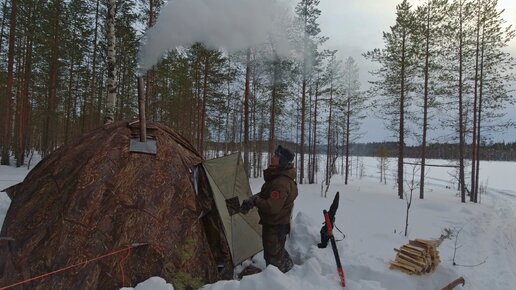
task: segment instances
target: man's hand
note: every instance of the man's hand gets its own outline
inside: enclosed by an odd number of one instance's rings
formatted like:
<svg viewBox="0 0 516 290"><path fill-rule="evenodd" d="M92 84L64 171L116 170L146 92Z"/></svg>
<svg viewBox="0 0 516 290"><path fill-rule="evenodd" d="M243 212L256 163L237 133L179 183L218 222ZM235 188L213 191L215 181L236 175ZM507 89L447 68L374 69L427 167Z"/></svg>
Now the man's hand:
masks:
<svg viewBox="0 0 516 290"><path fill-rule="evenodd" d="M252 195L249 199L249 201L250 199L254 207L256 204L256 199L259 197L258 194L256 194Z"/></svg>
<svg viewBox="0 0 516 290"><path fill-rule="evenodd" d="M242 202L242 204L240 207L240 212L243 214L247 214L255 205L255 201L258 196L259 195L255 194L250 197Z"/></svg>
<svg viewBox="0 0 516 290"><path fill-rule="evenodd" d="M247 214L254 206L253 202L249 199L245 199L240 207L240 212L243 214Z"/></svg>

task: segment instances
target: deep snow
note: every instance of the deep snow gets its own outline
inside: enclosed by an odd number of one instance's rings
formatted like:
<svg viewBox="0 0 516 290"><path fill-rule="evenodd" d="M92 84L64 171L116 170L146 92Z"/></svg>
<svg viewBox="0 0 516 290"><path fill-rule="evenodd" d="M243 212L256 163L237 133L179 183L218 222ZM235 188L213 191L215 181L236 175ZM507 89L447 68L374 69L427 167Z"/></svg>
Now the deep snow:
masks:
<svg viewBox="0 0 516 290"><path fill-rule="evenodd" d="M266 268L261 252L243 265L252 264L265 270L261 273L245 277L241 280L222 281L202 287L207 290L258 289L341 289L331 248L321 249L316 247L323 219L322 210L328 208L336 192L340 190L340 205L336 217L336 224L345 234L345 239L337 243L347 280L347 289L357 290L400 289L440 289L461 275L466 279L466 285L455 289L513 289L516 283L516 197L514 172L516 172L516 162L481 162L483 185L487 185L487 193L482 195L481 204L461 203L454 183L453 170L433 167L428 170L425 199L420 201L418 190L414 191L413 202L409 215L408 237L404 237L406 201L398 199L394 185L394 177L390 175L386 184L380 183L376 158L358 158L364 165L363 178L353 175L348 185L344 184L342 175L333 176L327 198L321 197L321 183L312 185L299 185L300 194L295 203L292 232L287 242L287 249L293 258L296 266L285 275L272 265ZM453 230L458 236L444 241L439 248L441 262L434 273L418 276L411 276L401 272L389 269L388 264L396 256L392 248L397 248L414 238L437 239L445 228ZM27 169L0 166L0 188L4 188L22 180L27 173ZM170 290L174 287L161 278L153 277L135 286L135 290L157 289ZM0 223L2 223L10 202L5 193L0 193ZM261 179L251 179L250 183L254 193L258 191L262 183ZM430 160L431 164L448 164L443 160ZM455 251L455 263L467 266L453 266L452 260ZM391 169L395 168L395 160L391 160ZM406 166L406 172L411 173L411 166ZM243 266L237 266L236 272L240 272ZM406 176L408 182L412 176Z"/></svg>

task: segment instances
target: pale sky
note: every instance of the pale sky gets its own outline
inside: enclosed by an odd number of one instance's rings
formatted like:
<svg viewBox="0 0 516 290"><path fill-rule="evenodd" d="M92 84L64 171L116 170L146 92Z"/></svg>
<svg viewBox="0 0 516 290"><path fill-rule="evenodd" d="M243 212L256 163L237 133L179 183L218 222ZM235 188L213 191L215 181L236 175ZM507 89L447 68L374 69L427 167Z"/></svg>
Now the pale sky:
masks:
<svg viewBox="0 0 516 290"><path fill-rule="evenodd" d="M338 49L342 59L352 56L358 63L360 67L360 78L363 88L368 86L367 82L370 78L368 71L373 68L372 64L361 56L362 52L383 47L382 32L387 31L395 22L395 8L402 0L320 0L319 7L322 11L319 21L322 34L329 37L326 47L332 49ZM365 142L382 141L388 138L389 133L379 129L384 127L380 120L369 120L364 123L363 128L367 133L361 141ZM516 0L499 0L499 9L505 9L503 16L507 23L516 26ZM512 128L504 133L493 136L496 141L516 142L516 129ZM507 49L516 58L516 39L514 38ZM516 107L508 108L508 116L516 121ZM413 7L417 5L423 1L412 0Z"/></svg>

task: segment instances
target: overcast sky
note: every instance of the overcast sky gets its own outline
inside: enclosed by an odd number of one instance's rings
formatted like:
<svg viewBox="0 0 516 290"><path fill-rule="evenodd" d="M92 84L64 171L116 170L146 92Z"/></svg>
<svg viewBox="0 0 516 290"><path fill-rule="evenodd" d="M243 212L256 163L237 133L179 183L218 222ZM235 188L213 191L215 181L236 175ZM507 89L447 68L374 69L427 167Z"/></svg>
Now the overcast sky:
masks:
<svg viewBox="0 0 516 290"><path fill-rule="evenodd" d="M363 88L368 87L367 83L370 77L368 72L373 68L372 64L361 56L362 52L383 47L382 32L388 31L390 26L394 24L395 18L395 8L402 0L320 0L321 15L319 19L322 35L328 36L327 48L338 49L342 59L352 56L358 63L360 67L360 78ZM388 139L389 133L384 130L381 121L369 120L364 123L363 130L368 131L361 141L365 142L382 141ZM506 9L502 17L510 24L516 27L516 0L499 0L499 9ZM495 141L516 142L516 128L494 136ZM516 40L514 38L507 50L516 58ZM508 113L512 119L516 121L516 107L508 108ZM415 6L423 1L413 0L411 3Z"/></svg>

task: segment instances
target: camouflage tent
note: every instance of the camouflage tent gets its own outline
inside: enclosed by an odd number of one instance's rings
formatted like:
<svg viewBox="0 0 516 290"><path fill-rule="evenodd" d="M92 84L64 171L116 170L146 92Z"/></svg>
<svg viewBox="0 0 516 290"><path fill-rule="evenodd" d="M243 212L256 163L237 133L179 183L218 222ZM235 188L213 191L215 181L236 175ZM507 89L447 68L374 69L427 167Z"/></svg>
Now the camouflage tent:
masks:
<svg viewBox="0 0 516 290"><path fill-rule="evenodd" d="M228 240L231 233L223 226L226 216L215 205L221 190L213 190L208 181L217 182L201 166L202 158L186 139L164 125L151 123L147 129L156 142L157 155L134 153L129 150L130 141L138 131L137 126L131 126L126 122L120 122L93 131L62 147L41 161L27 176L21 184L11 187L8 193L12 200L0 234L12 240L0 240L0 288L8 285L92 259L138 243L146 245L104 258L25 284L15 289L117 289L123 286L132 286L152 276L160 276L173 283L175 289L192 289L222 279L232 279L234 258ZM257 251L252 249L238 259Z"/></svg>

